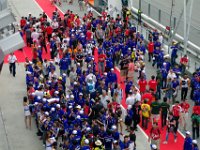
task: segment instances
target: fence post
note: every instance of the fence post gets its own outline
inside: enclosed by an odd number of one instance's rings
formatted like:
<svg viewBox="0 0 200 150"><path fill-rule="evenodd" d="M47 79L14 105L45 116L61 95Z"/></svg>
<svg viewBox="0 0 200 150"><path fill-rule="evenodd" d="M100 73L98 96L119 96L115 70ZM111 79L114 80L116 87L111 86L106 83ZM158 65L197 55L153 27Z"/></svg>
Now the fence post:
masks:
<svg viewBox="0 0 200 150"><path fill-rule="evenodd" d="M150 11L151 7L150 2L148 5L148 16L152 15L151 14L151 9Z"/></svg>
<svg viewBox="0 0 200 150"><path fill-rule="evenodd" d="M161 10L159 8L158 15L158 20L160 24L161 21Z"/></svg>
<svg viewBox="0 0 200 150"><path fill-rule="evenodd" d="M173 27L175 30L176 24L176 17L174 17L174 22Z"/></svg>

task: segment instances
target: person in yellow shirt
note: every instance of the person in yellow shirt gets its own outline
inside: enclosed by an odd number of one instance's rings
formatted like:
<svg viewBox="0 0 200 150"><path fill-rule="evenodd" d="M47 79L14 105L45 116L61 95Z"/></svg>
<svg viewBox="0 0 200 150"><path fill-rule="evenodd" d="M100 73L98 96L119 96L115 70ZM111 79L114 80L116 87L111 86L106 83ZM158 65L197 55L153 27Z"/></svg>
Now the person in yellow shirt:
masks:
<svg viewBox="0 0 200 150"><path fill-rule="evenodd" d="M150 117L150 109L151 111L150 106L151 105L147 104L147 100L145 99L143 104L141 105L142 115L142 127L145 129L149 128L148 127L148 121Z"/></svg>

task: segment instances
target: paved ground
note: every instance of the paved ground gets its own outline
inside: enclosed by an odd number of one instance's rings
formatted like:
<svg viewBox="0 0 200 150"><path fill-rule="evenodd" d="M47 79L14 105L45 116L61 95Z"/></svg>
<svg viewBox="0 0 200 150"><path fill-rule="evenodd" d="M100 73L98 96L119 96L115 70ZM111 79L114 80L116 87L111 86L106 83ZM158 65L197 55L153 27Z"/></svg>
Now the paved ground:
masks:
<svg viewBox="0 0 200 150"><path fill-rule="evenodd" d="M25 73L24 69L23 64L17 65L17 74L15 78L10 75L8 69L8 64L4 64L2 72L0 76L0 96L1 94L0 103L0 136L0 150L42 150L42 145L40 141L38 139L35 133L36 133L35 129L35 123L33 123L33 129L31 130L26 130L25 128L22 101L26 91L25 84Z"/></svg>
<svg viewBox="0 0 200 150"><path fill-rule="evenodd" d="M158 21L158 9L161 9L163 13L162 12L161 19L161 23L166 26L169 26L170 14L171 10L172 0L141 0L142 10L145 13L143 14L148 14L148 3L152 4L151 5L151 14L150 16L154 19ZM191 26L189 40L196 44L196 45L200 46L199 40L200 38L200 21L199 17L200 13L199 11L200 1L198 0L194 0L193 7L191 23ZM178 22L178 19L183 8L183 4L184 0L174 0L175 3L173 11L173 17L176 17ZM178 35L179 33L182 37L183 35L183 18L178 29ZM134 7L139 8L139 0L132 0L132 3ZM190 7L187 7L188 12L189 14L189 11ZM190 3L191 0L188 2Z"/></svg>
<svg viewBox="0 0 200 150"><path fill-rule="evenodd" d="M23 111L22 100L26 93L25 88L26 90L25 83L25 73L24 69L23 64L17 65L17 74L15 78L10 75L8 69L8 64L4 64L2 72L0 76L0 93L1 97L0 102L0 132L0 150L40 150L44 149L41 142L36 135L36 130L35 123L32 124L33 126L32 130L25 130ZM29 13L33 13L33 16L38 16L42 11L38 6L33 0L25 1L27 0L9 0L9 5L12 9L12 10L19 22L20 16L25 16ZM142 132L138 130L137 135L137 144L138 150L149 150L149 144L146 138ZM78 11L80 15L83 15L83 12L79 12L79 9L77 4L72 5L74 6L70 6L70 9L76 12ZM66 11L69 7L63 6L62 10Z"/></svg>
<svg viewBox="0 0 200 150"><path fill-rule="evenodd" d="M41 141L39 141L35 133L35 125L33 122L33 130L26 130L24 125L23 114L22 99L25 94L25 74L23 64L17 65L17 75L15 79L9 74L8 69L8 65L5 64L3 68L2 73L0 76L0 93L1 97L0 102L0 141L0 150L41 150L43 149ZM28 0L9 0L9 3L11 6L18 19L22 16L28 14L30 11L34 16L38 16L39 13L42 12L36 3L32 0L26 1ZM138 150L149 150L149 145L144 135L140 131L136 133L138 138L137 140ZM147 63L146 66L146 71L148 75L155 74L155 69L151 68L151 64ZM81 16L85 12L80 12L77 4L69 8L75 12L78 11ZM69 6L64 5L60 8L65 12L69 7ZM191 127L188 128L191 129Z"/></svg>

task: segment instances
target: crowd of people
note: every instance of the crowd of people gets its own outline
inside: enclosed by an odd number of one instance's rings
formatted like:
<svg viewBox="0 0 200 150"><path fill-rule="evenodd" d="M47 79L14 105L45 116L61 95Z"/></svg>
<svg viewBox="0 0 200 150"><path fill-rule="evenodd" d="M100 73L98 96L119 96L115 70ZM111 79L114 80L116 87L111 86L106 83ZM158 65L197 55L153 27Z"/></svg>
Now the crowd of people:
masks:
<svg viewBox="0 0 200 150"><path fill-rule="evenodd" d="M59 13L56 9L53 13L52 22L48 22L46 13L42 14L37 18L30 14L26 17L22 17L20 22L21 32L25 37L27 46L33 47L32 60L26 59L25 65L26 73L27 96L24 99L24 107L26 127L31 128L31 116L34 116L38 130L37 134L42 140L46 150L53 150L59 147L72 150L78 149L85 150L134 150L137 148L135 131L137 131L137 125L141 123L143 130L149 129L150 123L152 124L150 131L149 141L151 141L151 150L160 150L161 134L159 123L161 119L161 129L166 128L166 138L163 144L167 144L169 133L173 133L175 143L177 140L177 132L180 122L185 131L188 129L187 124L189 118L188 113L189 109L192 109L192 139L188 130L185 137L184 150L198 150L197 141L194 139L199 139L200 111L200 72L198 69L190 78L186 73L186 69L188 61L187 55L180 59L180 65L176 64L178 45L172 46L171 62L168 55L164 55L163 48L163 36L156 30L150 34L148 44L145 44L145 40L142 34L131 23L131 19L129 14L125 12L115 18L109 16L107 11L102 12L102 16L94 17L93 12L89 11L81 18L76 14L68 9L63 18L61 18ZM157 72L149 78L149 74L146 74L145 59L145 55L147 51L149 56L147 61L152 62L153 67L157 66ZM127 105L125 116L123 116L123 110L120 105L124 98ZM191 87L191 93L190 98L196 105L190 106L187 99ZM51 59L49 60L43 59L43 53L50 53ZM120 78L115 71L115 66L120 68ZM176 99L180 89L181 93L181 99ZM125 89L122 88L121 84L125 84ZM124 131L124 122L126 126L126 131Z"/></svg>

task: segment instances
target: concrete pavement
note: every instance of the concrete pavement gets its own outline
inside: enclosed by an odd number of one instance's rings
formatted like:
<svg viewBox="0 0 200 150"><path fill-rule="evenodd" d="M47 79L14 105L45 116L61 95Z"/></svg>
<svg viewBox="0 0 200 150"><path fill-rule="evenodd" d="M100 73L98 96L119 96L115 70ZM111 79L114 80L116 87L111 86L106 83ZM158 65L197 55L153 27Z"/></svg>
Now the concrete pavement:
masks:
<svg viewBox="0 0 200 150"><path fill-rule="evenodd" d="M2 72L0 76L0 96L1 94L0 105L1 111L3 115L0 115L0 150L40 150L44 149L41 142L36 135L36 129L34 119L32 124L33 126L32 130L25 129L23 109L22 102L23 96L27 95L26 94L25 79L25 73L24 69L23 64L17 65L17 74L15 78L10 75L8 69L9 68L8 64L4 64ZM13 12L16 16L18 22L22 16L27 16L28 13L30 13L34 16L38 16L42 11L34 0L9 0L8 2ZM136 133L137 135L137 150L149 150L149 144L144 134L140 130ZM68 9L75 11L73 12L78 12L80 16L83 16L84 12L80 12L77 1L75 1L75 4L71 6L63 5L61 9L65 12Z"/></svg>
<svg viewBox="0 0 200 150"><path fill-rule="evenodd" d="M158 10L159 8L162 12L161 17L161 24L163 24L165 26L169 26L170 20L170 16L171 10L172 0L141 0L141 4L142 8L141 8L143 13L148 15L148 4L152 5L151 6L151 10L150 17L158 21ZM199 11L200 1L198 0L194 0L192 13L191 22L190 32L189 36L189 40L193 42L195 44L199 46L200 46L199 40L200 38L200 22L199 15L200 15ZM181 12L183 8L183 0L174 0L173 17L176 17L176 21L177 23ZM183 18L182 19L177 32L182 36L183 36L184 32L183 34L184 29ZM139 6L139 1L137 0L129 0L132 1L133 7L137 8L138 10ZM187 11L189 14L189 11L190 7L187 7ZM192 1L189 1L189 5L190 3ZM173 25L173 21L172 19L172 23Z"/></svg>

